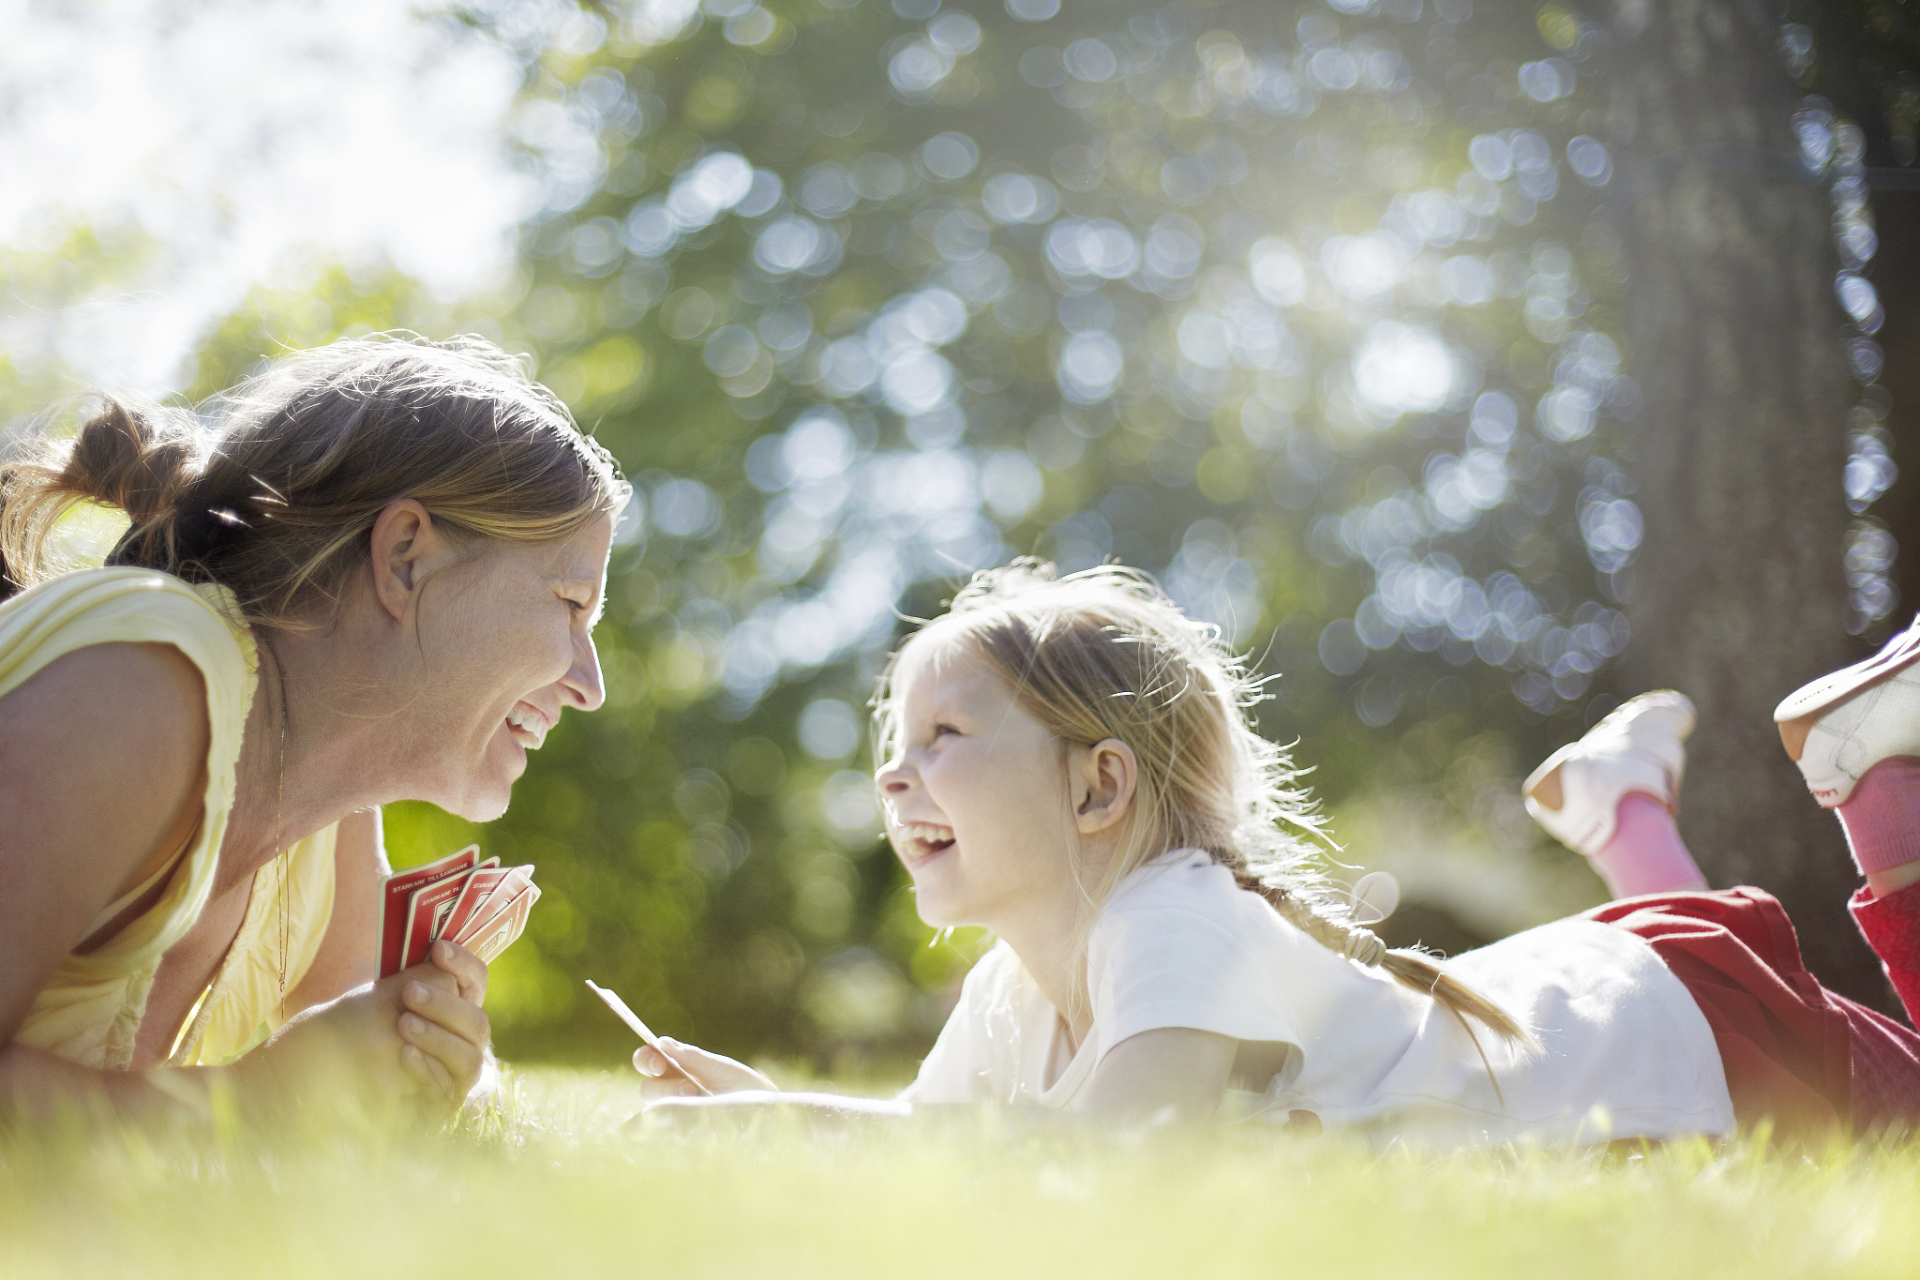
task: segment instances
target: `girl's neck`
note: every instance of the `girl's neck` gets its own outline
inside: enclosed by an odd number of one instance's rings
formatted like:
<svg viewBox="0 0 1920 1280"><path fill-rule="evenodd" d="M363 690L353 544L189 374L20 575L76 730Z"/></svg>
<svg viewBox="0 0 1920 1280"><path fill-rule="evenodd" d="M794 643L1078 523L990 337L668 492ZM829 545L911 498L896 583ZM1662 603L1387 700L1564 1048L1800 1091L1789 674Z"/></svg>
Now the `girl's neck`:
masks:
<svg viewBox="0 0 1920 1280"><path fill-rule="evenodd" d="M987 926L1016 953L1022 965L1065 1022L1075 1049L1083 1042L1092 1024L1091 1005L1086 984L1085 921L1089 893L1113 852L1104 842L1093 842L1079 851L1080 876L1088 882L1066 881L1055 892L1031 899Z"/></svg>
<svg viewBox="0 0 1920 1280"><path fill-rule="evenodd" d="M1091 1012L1085 981L1084 951L1078 946L1073 919L1069 917L1040 928L994 930L1017 955L1023 967L1067 1025L1072 1042L1077 1047L1084 1039L1091 1025Z"/></svg>

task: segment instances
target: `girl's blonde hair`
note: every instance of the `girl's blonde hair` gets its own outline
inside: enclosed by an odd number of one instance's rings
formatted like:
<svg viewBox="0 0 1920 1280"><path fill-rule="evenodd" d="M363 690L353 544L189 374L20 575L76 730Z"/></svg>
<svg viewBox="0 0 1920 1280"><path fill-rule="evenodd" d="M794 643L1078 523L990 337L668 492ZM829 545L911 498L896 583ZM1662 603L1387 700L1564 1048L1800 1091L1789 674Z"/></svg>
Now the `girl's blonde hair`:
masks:
<svg viewBox="0 0 1920 1280"><path fill-rule="evenodd" d="M566 408L497 346L472 335L440 344L401 333L339 342L278 360L264 372L194 410L131 406L113 398L68 441L34 435L0 466L0 599L47 576L46 538L65 511L85 501L124 509L131 521L106 563L146 568L229 587L248 621L273 628L310 624L336 604L368 549L373 521L392 500L415 498L453 535L527 543L562 539L623 506L631 492L610 455L577 428Z"/></svg>
<svg viewBox="0 0 1920 1280"><path fill-rule="evenodd" d="M1004 677L1021 707L1065 744L1089 745L1113 738L1131 747L1137 762L1136 793L1122 845L1088 893L1088 919L1130 873L1171 849L1198 848L1231 871L1242 888L1261 894L1285 919L1326 947L1364 965L1377 966L1460 1017L1472 1017L1510 1041L1532 1045L1531 1034L1497 1005L1447 974L1434 957L1415 949L1388 949L1379 937L1351 920L1349 909L1314 862L1314 840L1325 841L1322 818L1302 788L1285 750L1254 731L1247 712L1261 697L1259 681L1225 645L1217 628L1190 620L1143 572L1111 565L1057 579L1052 564L1025 557L1004 568L979 573L954 597L949 612L923 627L893 656L875 698L876 750L889 759L901 738L896 683L905 655L925 645L958 646L984 657Z"/></svg>

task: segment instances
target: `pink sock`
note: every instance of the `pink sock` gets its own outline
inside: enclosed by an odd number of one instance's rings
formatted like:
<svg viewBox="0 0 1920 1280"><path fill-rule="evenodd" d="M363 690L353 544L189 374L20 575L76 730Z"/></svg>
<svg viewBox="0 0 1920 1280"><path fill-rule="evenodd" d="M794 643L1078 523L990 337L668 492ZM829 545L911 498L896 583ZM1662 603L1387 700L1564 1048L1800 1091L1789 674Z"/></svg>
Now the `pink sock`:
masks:
<svg viewBox="0 0 1920 1280"><path fill-rule="evenodd" d="M1629 793L1617 805L1615 833L1606 845L1589 859L1616 898L1704 889L1708 884L1681 839L1673 817L1661 802L1643 793Z"/></svg>
<svg viewBox="0 0 1920 1280"><path fill-rule="evenodd" d="M1847 802L1836 810L1854 858L1863 873L1883 872L1920 859L1920 758L1892 757L1873 765L1859 781Z"/></svg>

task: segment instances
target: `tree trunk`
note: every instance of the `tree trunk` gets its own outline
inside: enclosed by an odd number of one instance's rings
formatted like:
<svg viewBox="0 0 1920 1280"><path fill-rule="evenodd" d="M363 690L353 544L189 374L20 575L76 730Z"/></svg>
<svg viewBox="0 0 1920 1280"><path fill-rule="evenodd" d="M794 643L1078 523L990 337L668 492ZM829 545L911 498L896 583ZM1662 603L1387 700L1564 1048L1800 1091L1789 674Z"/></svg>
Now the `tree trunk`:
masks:
<svg viewBox="0 0 1920 1280"><path fill-rule="evenodd" d="M1829 987L1885 1008L1886 983L1843 909L1855 877L1836 821L1812 803L1771 722L1772 707L1802 682L1860 657L1861 645L1847 634L1842 552L1848 517L1842 486L1847 412L1859 395L1845 364L1828 196L1794 173L1797 147L1789 123L1800 94L1780 64L1778 7L1733 0L1616 0L1614 116L1620 227L1628 274L1627 337L1642 397L1627 442L1646 527L1629 614L1634 629L1623 674L1632 690L1674 686L1693 698L1699 710L1680 814L1681 831L1713 884L1755 884L1779 896L1794 919L1808 965Z"/></svg>

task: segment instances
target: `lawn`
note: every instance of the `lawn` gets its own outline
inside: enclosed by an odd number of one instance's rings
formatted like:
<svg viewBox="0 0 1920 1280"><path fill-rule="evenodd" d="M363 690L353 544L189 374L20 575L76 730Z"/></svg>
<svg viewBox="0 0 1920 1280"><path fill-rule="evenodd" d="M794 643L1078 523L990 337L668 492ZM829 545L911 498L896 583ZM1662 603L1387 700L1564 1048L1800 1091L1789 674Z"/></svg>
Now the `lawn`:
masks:
<svg viewBox="0 0 1920 1280"><path fill-rule="evenodd" d="M1431 1277L1520 1275L1665 1277L1882 1276L1920 1272L1920 1146L1837 1145L1813 1156L1773 1151L1750 1139L1715 1151L1702 1142L1631 1154L1511 1152L1435 1157L1369 1155L1340 1141L1228 1130L1187 1138L1113 1139L1034 1125L1011 1114L889 1126L809 1127L779 1117L695 1132L619 1129L634 1104L626 1082L573 1071L510 1071L495 1111L445 1132L364 1122L261 1135L214 1123L162 1137L73 1125L0 1137L0 1275L33 1276L468 1276L885 1277L1278 1275Z"/></svg>

